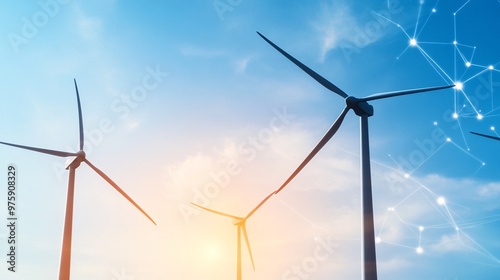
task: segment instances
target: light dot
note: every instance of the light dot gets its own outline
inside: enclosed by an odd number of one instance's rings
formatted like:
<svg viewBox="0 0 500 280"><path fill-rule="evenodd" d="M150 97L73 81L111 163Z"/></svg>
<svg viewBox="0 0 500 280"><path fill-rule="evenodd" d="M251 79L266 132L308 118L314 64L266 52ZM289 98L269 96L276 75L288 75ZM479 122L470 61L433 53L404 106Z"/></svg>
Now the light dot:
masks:
<svg viewBox="0 0 500 280"><path fill-rule="evenodd" d="M375 240L376 243L380 243L381 242L381 238L380 237L376 237Z"/></svg>
<svg viewBox="0 0 500 280"><path fill-rule="evenodd" d="M432 11L434 13L437 11L436 8L433 8Z"/></svg>
<svg viewBox="0 0 500 280"><path fill-rule="evenodd" d="M471 63L470 62L466 62L466 67L470 67L471 65Z"/></svg>
<svg viewBox="0 0 500 280"><path fill-rule="evenodd" d="M411 176L407 173L405 173L404 176L405 178L409 178Z"/></svg>
<svg viewBox="0 0 500 280"><path fill-rule="evenodd" d="M477 118L478 120L482 120L483 119L483 115L479 114L478 113Z"/></svg>
<svg viewBox="0 0 500 280"><path fill-rule="evenodd" d="M416 252L419 254L422 254L423 252L423 248L419 246L419 247L416 248Z"/></svg>
<svg viewBox="0 0 500 280"><path fill-rule="evenodd" d="M494 128L496 127L492 126L489 128L493 131L496 129Z"/></svg>
<svg viewBox="0 0 500 280"><path fill-rule="evenodd" d="M485 166L487 164L484 162L482 162L482 166Z"/></svg>
<svg viewBox="0 0 500 280"><path fill-rule="evenodd" d="M448 142L451 142L451 138L446 138L447 143Z"/></svg>
<svg viewBox="0 0 500 280"><path fill-rule="evenodd" d="M456 45L457 43L456 39L454 42L453 40L453 44Z"/></svg>
<svg viewBox="0 0 500 280"><path fill-rule="evenodd" d="M410 45L412 46L416 46L417 44L417 42L415 38L412 38L410 41Z"/></svg>
<svg viewBox="0 0 500 280"><path fill-rule="evenodd" d="M439 124L437 123L439 122L435 121L434 120L433 125L437 126Z"/></svg>
<svg viewBox="0 0 500 280"><path fill-rule="evenodd" d="M419 230L421 233L424 229L424 227L423 226L419 226Z"/></svg>
<svg viewBox="0 0 500 280"><path fill-rule="evenodd" d="M455 230L458 231L460 230L459 227L455 227Z"/></svg>
<svg viewBox="0 0 500 280"><path fill-rule="evenodd" d="M493 70L494 69L493 65L490 65L488 68L488 69Z"/></svg>
<svg viewBox="0 0 500 280"><path fill-rule="evenodd" d="M454 119L457 119L458 118L458 114L455 112L456 113L452 113L454 114L452 115Z"/></svg>
<svg viewBox="0 0 500 280"><path fill-rule="evenodd" d="M444 197L440 197L437 199L437 203L440 205L445 205L446 203L446 201Z"/></svg>
<svg viewBox="0 0 500 280"><path fill-rule="evenodd" d="M457 90L462 90L463 88L463 83L459 82L456 82L455 85L454 89L455 88Z"/></svg>

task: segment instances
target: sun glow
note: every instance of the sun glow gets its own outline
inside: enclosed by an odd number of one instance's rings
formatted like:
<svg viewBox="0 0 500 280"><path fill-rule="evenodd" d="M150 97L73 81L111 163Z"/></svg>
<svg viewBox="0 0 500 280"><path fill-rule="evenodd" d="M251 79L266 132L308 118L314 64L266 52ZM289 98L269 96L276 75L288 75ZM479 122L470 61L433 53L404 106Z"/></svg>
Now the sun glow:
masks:
<svg viewBox="0 0 500 280"><path fill-rule="evenodd" d="M218 260L221 256L221 252L218 246L214 245L207 245L205 248L204 253L207 260L212 261Z"/></svg>

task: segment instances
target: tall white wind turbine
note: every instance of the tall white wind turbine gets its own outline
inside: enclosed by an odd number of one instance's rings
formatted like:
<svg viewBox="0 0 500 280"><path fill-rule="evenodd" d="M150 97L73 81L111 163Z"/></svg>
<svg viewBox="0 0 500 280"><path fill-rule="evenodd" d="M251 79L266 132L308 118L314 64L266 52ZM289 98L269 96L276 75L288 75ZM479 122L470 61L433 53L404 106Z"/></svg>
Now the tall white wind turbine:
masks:
<svg viewBox="0 0 500 280"><path fill-rule="evenodd" d="M52 150L2 142L0 144L11 146L22 149L28 150L60 157L75 157L65 168L69 170L68 191L67 196L65 217L61 255L59 274L59 280L70 280L72 230L74 198L75 172L82 162L84 162L107 182L132 204L154 224L156 225L155 221L131 198L113 181L103 172L95 166L86 158L86 154L83 150L84 146L84 132L82 114L80 99L76 80L74 80L78 107L79 127L79 148L78 152L69 152Z"/></svg>
<svg viewBox="0 0 500 280"><path fill-rule="evenodd" d="M361 160L361 182L362 204L363 226L363 259L362 277L366 280L377 280L376 251L374 229L371 179L370 162L368 124L368 118L373 115L373 107L367 102L369 101L423 92L432 91L454 87L454 85L414 89L390 92L380 93L361 98L350 96L332 83L296 59L272 42L259 32L257 32L265 41L327 89L335 93L344 99L346 105L337 119L319 142L305 159L291 175L275 193L280 192L307 164L334 135L340 127L348 111L352 109L356 115L360 116Z"/></svg>
<svg viewBox="0 0 500 280"><path fill-rule="evenodd" d="M246 223L247 219L251 217L271 196L275 194L275 192L272 192L266 197L255 207L244 217L241 217L225 213L207 208L197 204L193 203L192 204L200 208L213 213L233 219L233 224L237 226L237 273L236 271L237 276L237 280L241 280L242 278L241 250L241 235L243 234L245 240L252 264L253 269L255 270L255 267L251 249L246 229Z"/></svg>

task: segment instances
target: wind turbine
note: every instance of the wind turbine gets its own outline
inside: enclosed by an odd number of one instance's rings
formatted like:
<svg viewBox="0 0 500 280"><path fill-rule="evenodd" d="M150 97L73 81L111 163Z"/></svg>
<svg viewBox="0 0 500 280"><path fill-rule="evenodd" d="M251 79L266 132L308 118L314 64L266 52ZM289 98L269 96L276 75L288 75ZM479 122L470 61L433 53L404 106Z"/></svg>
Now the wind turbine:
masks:
<svg viewBox="0 0 500 280"><path fill-rule="evenodd" d="M500 137L488 135L475 132L471 132L469 133L484 137L500 141Z"/></svg>
<svg viewBox="0 0 500 280"><path fill-rule="evenodd" d="M255 267L254 263L251 249L248 237L246 230L246 223L247 219L255 213L271 196L275 194L275 190L265 198L254 208L244 217L240 217L225 213L210 209L197 204L193 203L192 204L200 208L213 213L223 216L228 217L233 219L233 223L237 228L237 280L242 280L241 257L241 234L243 234L247 248L249 252L250 257L254 271L255 271Z"/></svg>
<svg viewBox="0 0 500 280"><path fill-rule="evenodd" d="M371 178L369 146L368 123L368 117L373 115L373 107L367 102L369 101L404 95L450 88L455 86L450 85L435 87L380 93L361 98L350 96L332 83L296 59L265 37L261 33L257 32L264 40L319 83L329 90L344 98L346 105L342 112L324 136L300 165L275 193L280 192L307 164L334 135L340 127L347 113L351 109L360 117L361 157L361 178L362 200L363 226L363 251L364 263L362 275L365 280L377 280L376 255L374 228Z"/></svg>
<svg viewBox="0 0 500 280"><path fill-rule="evenodd" d="M76 80L74 80L78 107L79 127L79 152L69 152L52 150L2 142L0 144L51 155L59 157L75 157L66 167L69 171L68 189L66 207L61 255L59 275L59 280L70 280L70 274L71 250L73 215L74 193L75 172L82 162L84 162L89 166L131 203L153 223L156 224L152 218L134 201L113 181L103 172L95 166L86 158L86 154L83 150L84 146L84 134L83 123L80 99Z"/></svg>

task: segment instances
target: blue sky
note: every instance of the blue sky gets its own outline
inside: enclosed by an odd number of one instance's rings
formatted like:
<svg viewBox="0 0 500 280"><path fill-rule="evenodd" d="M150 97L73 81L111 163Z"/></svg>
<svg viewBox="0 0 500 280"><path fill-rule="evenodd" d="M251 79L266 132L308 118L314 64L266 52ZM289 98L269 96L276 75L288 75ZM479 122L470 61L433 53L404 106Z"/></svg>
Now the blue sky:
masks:
<svg viewBox="0 0 500 280"><path fill-rule="evenodd" d="M498 1L419 1L414 0L364 1L225 1L151 1L144 3L117 0L97 1L44 0L30 3L2 2L0 12L0 58L1 64L0 141L76 152L78 144L78 122L73 77L78 81L84 120L87 158L105 172L158 222L155 227L86 165L77 169L73 236L72 279L232 279L235 273L236 229L229 220L191 207L191 201L242 217L285 180L320 139L344 107L344 101L318 84L260 38L258 31L348 93L360 97L380 92L461 83L464 88L372 101L376 113L369 119L379 279L495 279L500 267L500 207L499 142L471 135L469 131L497 135L500 80ZM254 273L247 253L243 250L243 275L245 279L359 279L361 274L361 224L359 180L359 118L350 112L336 135L284 190L272 198L248 220L247 227L256 266ZM0 147L0 182L7 182L7 166L14 163L18 170L18 272L7 271L7 227L0 227L0 279L55 279L58 271L67 182L63 159L4 146ZM0 204L6 210L7 192L0 191ZM1 224L6 224L7 211L1 211Z"/></svg>

